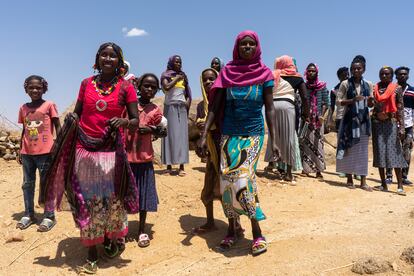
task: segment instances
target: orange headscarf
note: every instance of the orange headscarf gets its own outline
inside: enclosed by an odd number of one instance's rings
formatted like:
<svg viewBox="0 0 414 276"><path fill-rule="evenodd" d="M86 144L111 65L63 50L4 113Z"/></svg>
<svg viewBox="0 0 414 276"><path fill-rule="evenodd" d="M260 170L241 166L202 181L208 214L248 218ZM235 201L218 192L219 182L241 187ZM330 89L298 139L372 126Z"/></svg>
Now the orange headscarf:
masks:
<svg viewBox="0 0 414 276"><path fill-rule="evenodd" d="M274 66L273 77L274 75L274 87L276 88L278 85L280 81L280 77L283 76L291 76L302 77L297 71L297 69L294 58L287 55L283 55L283 56L276 58Z"/></svg>
<svg viewBox="0 0 414 276"><path fill-rule="evenodd" d="M389 83L384 93L382 94L379 93L379 83L377 83L374 87L374 96L377 102L383 103L384 105L383 112L390 113L395 113L397 110L395 92L399 84L395 83L391 83L393 82Z"/></svg>

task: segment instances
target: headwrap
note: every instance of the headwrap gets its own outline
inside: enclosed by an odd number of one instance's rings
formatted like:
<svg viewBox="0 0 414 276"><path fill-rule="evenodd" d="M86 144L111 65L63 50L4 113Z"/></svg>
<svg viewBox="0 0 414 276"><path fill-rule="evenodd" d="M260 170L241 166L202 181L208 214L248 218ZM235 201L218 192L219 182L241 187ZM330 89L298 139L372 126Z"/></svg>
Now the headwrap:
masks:
<svg viewBox="0 0 414 276"><path fill-rule="evenodd" d="M190 101L191 103L192 97L191 88L190 88L188 79L186 74L181 70L178 72L174 71L174 60L177 56L178 57L182 58L178 55L174 55L169 58L167 66L167 70L162 73L160 82L161 81L162 83L163 79L167 79L169 81L176 76L176 75L181 74L184 76L185 90L185 95Z"/></svg>
<svg viewBox="0 0 414 276"><path fill-rule="evenodd" d="M233 50L233 60L228 63L220 72L219 75L210 91L209 102L212 103L212 99L214 98L216 90L220 88L239 87L250 86L256 84L262 84L267 81L274 79L271 70L261 61L261 48L259 39L257 33L253 31L247 30L237 35ZM248 60L242 59L239 54L238 47L239 42L248 35L255 40L257 44L255 53L252 59Z"/></svg>
<svg viewBox="0 0 414 276"><path fill-rule="evenodd" d="M315 128L320 128L321 126L319 119L317 100L317 92L321 90L326 89L326 83L321 81L319 81L318 76L319 69L317 65L314 63L310 63L305 71L306 87L310 90L310 124ZM310 67L310 65L314 65L314 66L316 70L316 78L311 83L308 79L308 67Z"/></svg>
<svg viewBox="0 0 414 276"><path fill-rule="evenodd" d="M395 83L391 83L393 82L389 83L384 93L382 94L379 93L379 83L377 83L374 87L374 96L376 101L383 104L383 112L390 113L395 113L397 110L395 92L399 84Z"/></svg>
<svg viewBox="0 0 414 276"><path fill-rule="evenodd" d="M225 65L224 64L223 60L222 59L218 57L214 57L211 62L212 65L212 62L216 59L219 61L220 67L219 71L221 71L221 69L223 69Z"/></svg>
<svg viewBox="0 0 414 276"><path fill-rule="evenodd" d="M219 74L215 69L211 68L206 68L208 69L203 70L200 76L200 82L203 99L204 106L204 110L207 117L208 111L208 105L209 103L208 96L205 90L203 83L203 78L202 80L203 73L209 70L212 71L218 76Z"/></svg>
<svg viewBox="0 0 414 276"><path fill-rule="evenodd" d="M283 76L290 76L303 77L298 73L295 59L294 58L287 55L284 55L275 59L273 75L274 77L274 87L277 87L280 81L280 77Z"/></svg>
<svg viewBox="0 0 414 276"><path fill-rule="evenodd" d="M130 64L129 62L125 60L124 62L128 67L128 71L127 71L125 76L123 77L125 80L129 80L135 78L135 75L131 73L130 74L131 70Z"/></svg>

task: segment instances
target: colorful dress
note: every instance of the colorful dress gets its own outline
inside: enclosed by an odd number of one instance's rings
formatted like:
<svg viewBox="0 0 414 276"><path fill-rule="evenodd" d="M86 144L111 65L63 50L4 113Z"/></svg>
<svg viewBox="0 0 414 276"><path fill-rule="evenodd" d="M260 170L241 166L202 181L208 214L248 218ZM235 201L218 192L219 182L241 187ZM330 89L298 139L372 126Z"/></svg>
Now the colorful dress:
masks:
<svg viewBox="0 0 414 276"><path fill-rule="evenodd" d="M250 219L263 220L265 217L260 207L258 197L256 181L256 170L258 161L264 138L264 122L262 113L263 101L263 89L267 87L273 87L273 81L267 81L263 84L259 84L243 87L232 87L227 89L223 123L222 128L220 167L221 167L220 186L220 190L222 195L222 203L226 217L230 218L234 218L242 214L247 215Z"/></svg>
<svg viewBox="0 0 414 276"><path fill-rule="evenodd" d="M157 207L159 202L155 182L155 176L153 164L154 154L152 143L152 134L141 134L137 131L126 130L126 148L132 171L133 171L138 189L140 211L148 211L153 212L157 211ZM149 103L143 106L140 102L138 105L139 117L139 122L140 126L155 127L160 124L162 117L162 112L158 106L152 103Z"/></svg>

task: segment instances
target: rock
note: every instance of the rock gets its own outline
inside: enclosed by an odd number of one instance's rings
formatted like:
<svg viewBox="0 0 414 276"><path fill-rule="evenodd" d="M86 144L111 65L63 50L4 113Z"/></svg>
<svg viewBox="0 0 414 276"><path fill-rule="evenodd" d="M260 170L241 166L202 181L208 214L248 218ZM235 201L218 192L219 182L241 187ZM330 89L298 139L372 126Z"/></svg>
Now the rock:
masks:
<svg viewBox="0 0 414 276"><path fill-rule="evenodd" d="M414 246L412 247L406 248L403 252L401 256L401 259L410 264L414 264Z"/></svg>
<svg viewBox="0 0 414 276"><path fill-rule="evenodd" d="M3 157L4 160L8 161L12 160L16 160L16 155L14 154L6 153Z"/></svg>
<svg viewBox="0 0 414 276"><path fill-rule="evenodd" d="M15 145L13 143L9 143L6 145L8 149L14 150L15 149Z"/></svg>
<svg viewBox="0 0 414 276"><path fill-rule="evenodd" d="M6 239L6 243L15 242L19 242L24 241L24 236L23 234L20 230L17 232L10 233Z"/></svg>
<svg viewBox="0 0 414 276"><path fill-rule="evenodd" d="M384 273L392 270L393 268L390 262L388 261L381 260L372 258L368 258L366 259L362 259L358 261L352 266L351 271L353 272L361 275L366 274L371 274Z"/></svg>
<svg viewBox="0 0 414 276"><path fill-rule="evenodd" d="M7 140L8 136L0 136L0 142L6 142L8 139Z"/></svg>
<svg viewBox="0 0 414 276"><path fill-rule="evenodd" d="M5 154L6 150L6 146L4 145L0 145L0 154Z"/></svg>

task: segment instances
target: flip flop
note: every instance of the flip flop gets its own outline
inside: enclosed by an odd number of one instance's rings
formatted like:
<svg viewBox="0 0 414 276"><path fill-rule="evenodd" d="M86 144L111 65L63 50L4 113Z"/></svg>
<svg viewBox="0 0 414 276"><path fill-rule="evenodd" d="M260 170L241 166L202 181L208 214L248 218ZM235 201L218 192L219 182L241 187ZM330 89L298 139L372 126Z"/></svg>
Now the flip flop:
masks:
<svg viewBox="0 0 414 276"><path fill-rule="evenodd" d="M375 186L373 189L376 191L389 192L388 188L384 188L383 186Z"/></svg>
<svg viewBox="0 0 414 276"><path fill-rule="evenodd" d="M404 189L398 188L397 190L397 194L402 196L406 196L406 191L405 193Z"/></svg>
<svg viewBox="0 0 414 276"><path fill-rule="evenodd" d="M97 264L97 260L92 262L87 259L86 260L86 264L79 268L79 273L94 274L96 274L98 269Z"/></svg>
<svg viewBox="0 0 414 276"><path fill-rule="evenodd" d="M360 187L363 191L364 190L368 192L372 192L373 190L369 185L365 184L366 185L360 185Z"/></svg>
<svg viewBox="0 0 414 276"><path fill-rule="evenodd" d="M186 176L186 172L183 170L179 170L178 175L178 176L182 177Z"/></svg>
<svg viewBox="0 0 414 276"><path fill-rule="evenodd" d="M49 218L44 218L38 228L38 231L41 232L47 232L51 230L56 224L56 220L55 219L53 220Z"/></svg>
<svg viewBox="0 0 414 276"><path fill-rule="evenodd" d="M255 256L256 256L263 253L267 251L267 243L265 238L264 237L260 237L255 239L254 239L252 243L251 250L252 248L252 255Z"/></svg>
<svg viewBox="0 0 414 276"><path fill-rule="evenodd" d="M220 249L224 250L228 250L233 246L236 241L236 237L235 236L231 236L227 235L220 243Z"/></svg>
<svg viewBox="0 0 414 276"><path fill-rule="evenodd" d="M16 229L17 228L21 230L22 230L26 229L33 224L34 224L38 221L33 217L25 216L24 215L16 225Z"/></svg>
<svg viewBox="0 0 414 276"><path fill-rule="evenodd" d="M149 236L145 233L143 233L139 235L139 237L138 246L142 248L148 247L150 245L150 241Z"/></svg>
<svg viewBox="0 0 414 276"><path fill-rule="evenodd" d="M356 188L354 184L355 183L349 183L349 181L346 185L347 188L352 189L356 189Z"/></svg>
<svg viewBox="0 0 414 276"><path fill-rule="evenodd" d="M119 252L119 249L117 243L113 241L111 241L109 245L104 246L104 252L107 257L111 259L112 259L118 256Z"/></svg>

